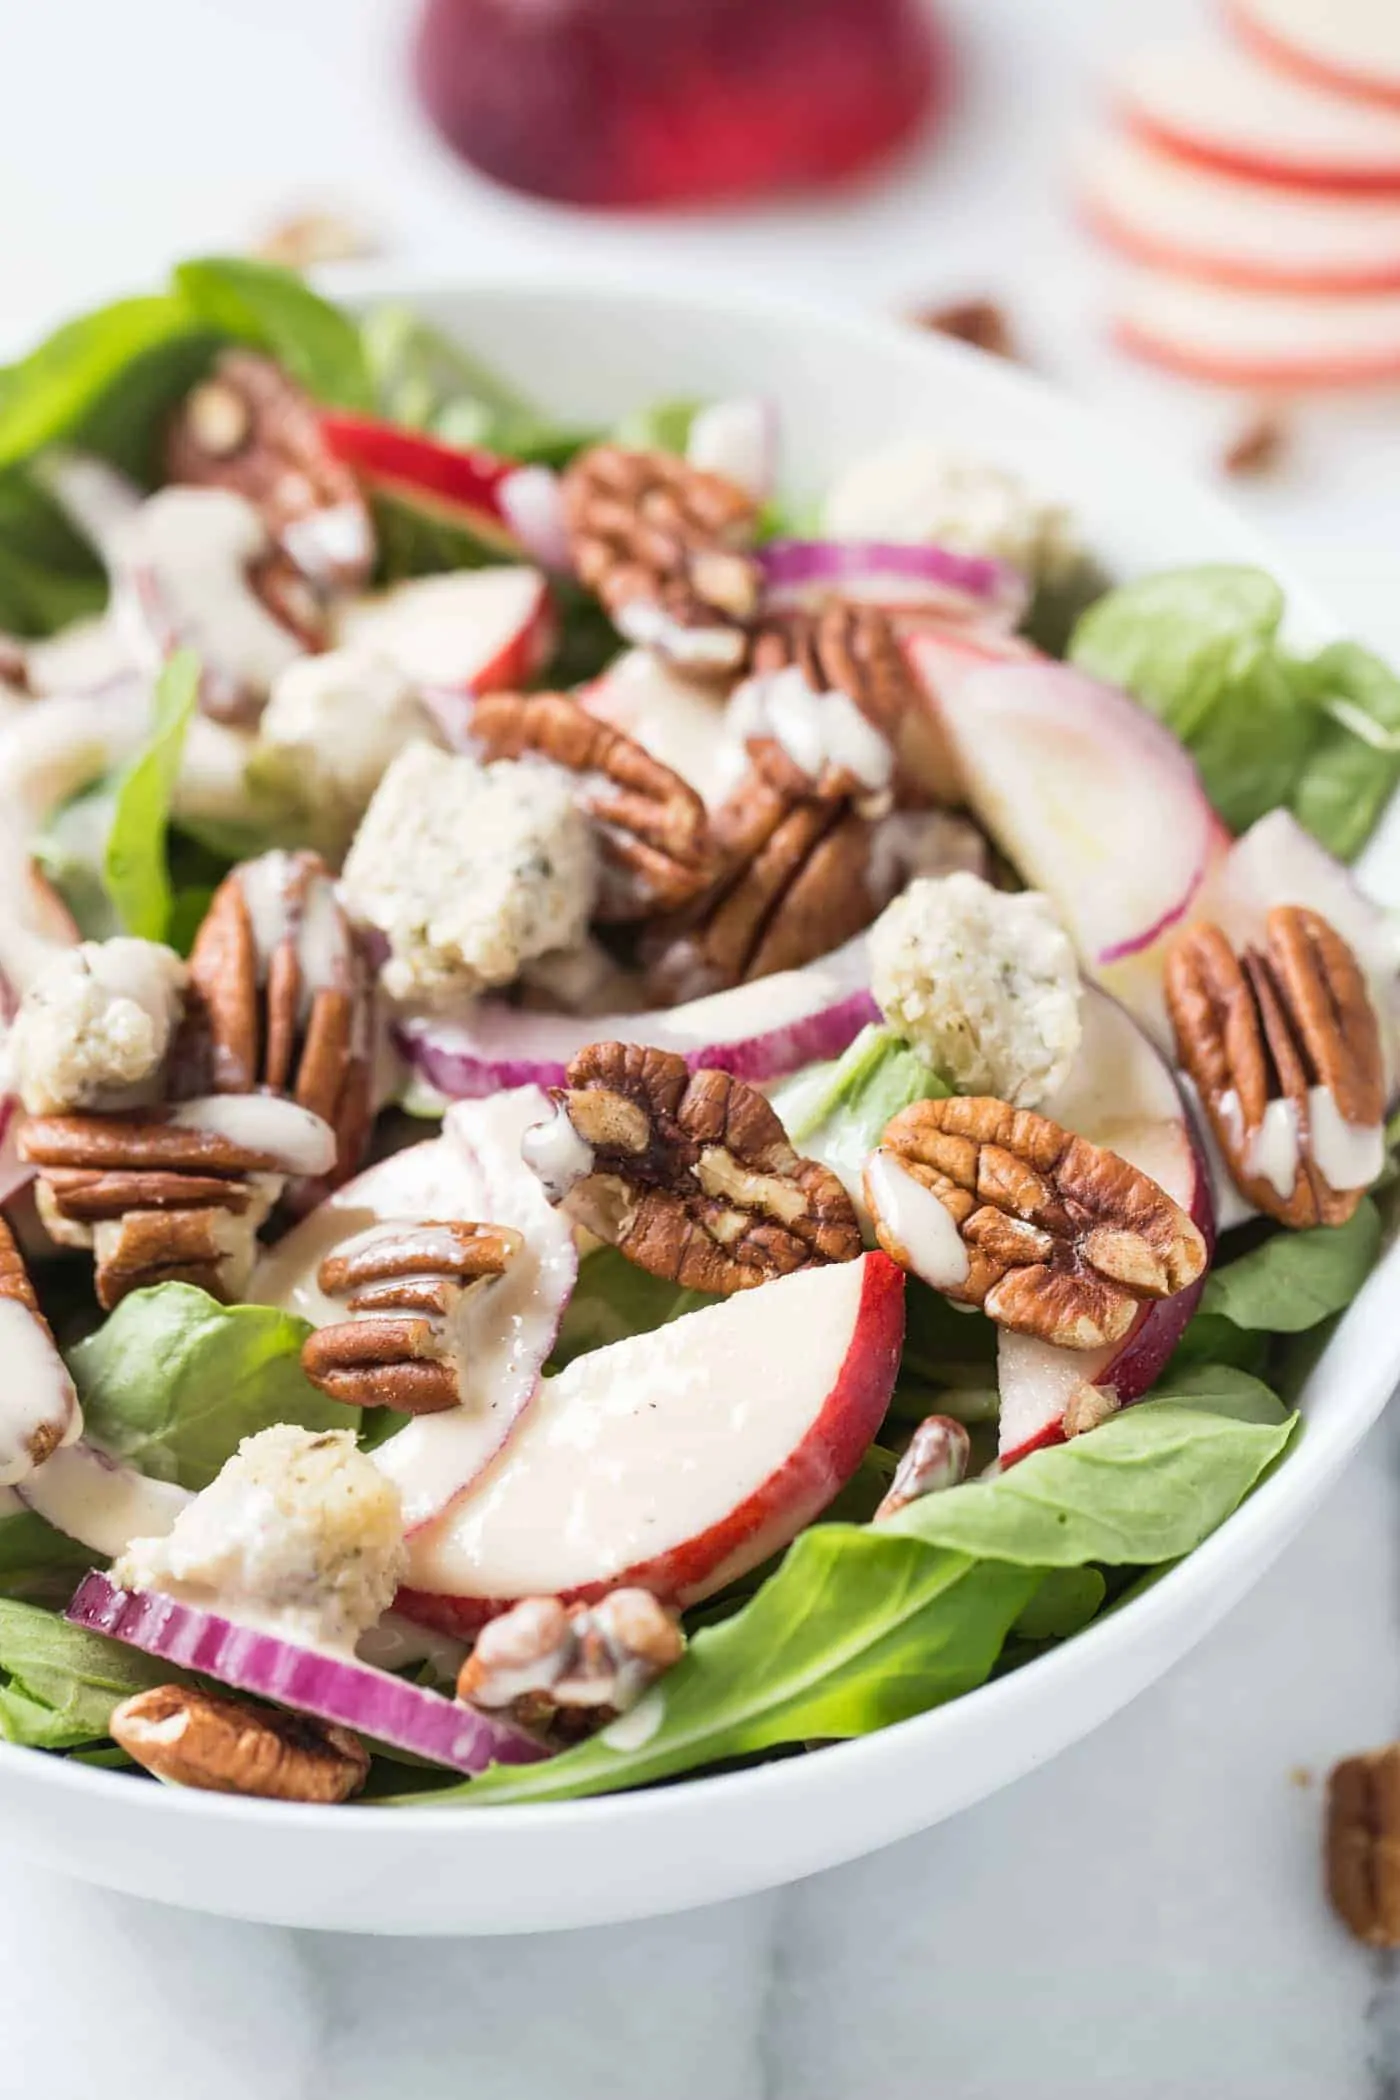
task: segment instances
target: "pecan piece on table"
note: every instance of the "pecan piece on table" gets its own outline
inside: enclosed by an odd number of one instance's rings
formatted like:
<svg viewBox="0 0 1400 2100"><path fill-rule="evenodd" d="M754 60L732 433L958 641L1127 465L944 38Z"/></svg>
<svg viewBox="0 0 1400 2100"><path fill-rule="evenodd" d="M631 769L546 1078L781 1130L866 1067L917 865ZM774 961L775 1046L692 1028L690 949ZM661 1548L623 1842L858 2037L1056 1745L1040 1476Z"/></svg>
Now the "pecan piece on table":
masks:
<svg viewBox="0 0 1400 2100"><path fill-rule="evenodd" d="M616 1246L632 1263L684 1287L727 1295L810 1265L852 1259L861 1253L861 1231L851 1199L831 1170L795 1153L774 1110L758 1090L718 1070L691 1071L679 1055L631 1044L599 1042L579 1052L568 1068L566 1088L554 1090L555 1118L527 1133L522 1152L553 1200L597 1237Z"/></svg>
<svg viewBox="0 0 1400 2100"><path fill-rule="evenodd" d="M315 853L275 851L234 867L215 893L190 953L187 1015L174 1060L178 1092L242 1094L262 1088L285 1095L332 1126L337 1146L331 1186L356 1171L373 1124L374 988L369 960L338 899L332 876Z"/></svg>
<svg viewBox="0 0 1400 2100"><path fill-rule="evenodd" d="M1329 1774L1325 1834L1326 1888L1334 1911L1356 1937L1371 1946L1400 1946L1400 1747L1399 1743L1341 1760Z"/></svg>
<svg viewBox="0 0 1400 2100"><path fill-rule="evenodd" d="M508 1712L519 1724L543 1732L563 1722L566 1733L579 1734L602 1725L635 1704L645 1690L680 1659L686 1642L675 1617L646 1589L624 1588L612 1591L593 1604L568 1606L554 1597L524 1598L486 1625L458 1675L457 1696L465 1702L492 1713Z"/></svg>
<svg viewBox="0 0 1400 2100"><path fill-rule="evenodd" d="M255 1257L257 1232L289 1176L313 1172L312 1161L330 1162L331 1133L323 1124L274 1101L265 1104L276 1120L246 1142L199 1119L207 1113L217 1123L220 1103L190 1102L118 1115L75 1115L29 1118L19 1136L20 1157L39 1169L35 1195L41 1217L56 1243L93 1251L97 1301L108 1312L133 1290L166 1281L188 1281L227 1303L242 1294Z"/></svg>
<svg viewBox="0 0 1400 2100"><path fill-rule="evenodd" d="M120 1702L110 1718L111 1737L139 1764L162 1781L198 1789L287 1801L337 1804L359 1792L368 1776L370 1759L358 1737L344 1727L191 1686L171 1684L154 1687Z"/></svg>
<svg viewBox="0 0 1400 2100"><path fill-rule="evenodd" d="M1383 1164L1384 1060L1379 1022L1364 973L1349 945L1322 915L1302 907L1281 905L1266 916L1264 946L1237 953L1219 926L1200 924L1179 934L1168 954L1165 989L1181 1062L1195 1084L1237 1187L1258 1210L1293 1228L1344 1223Z"/></svg>
<svg viewBox="0 0 1400 2100"><path fill-rule="evenodd" d="M880 1243L894 1259L955 1301L980 1306L1000 1325L1062 1347L1086 1351L1115 1343L1126 1337L1146 1301L1169 1298L1200 1279L1208 1256L1203 1236L1190 1218L1157 1184L1115 1154L1068 1132L1047 1118L990 1097L955 1097L913 1104L893 1118L866 1170L865 1191Z"/></svg>
<svg viewBox="0 0 1400 2100"><path fill-rule="evenodd" d="M630 450L607 442L581 453L564 475L563 496L573 561L581 581L598 595L617 627L632 642L657 649L689 673L727 675L740 669L748 650L748 628L760 600L760 571L750 551L757 524L756 500L736 484L663 452Z"/></svg>
<svg viewBox="0 0 1400 2100"><path fill-rule="evenodd" d="M375 559L374 533L368 508L353 476L324 445L316 406L274 361L247 349L229 349L220 356L210 376L196 385L177 409L166 432L164 464L168 482L230 490L252 503L287 561L319 591L354 592L367 584ZM273 575L264 594L276 609L282 580Z"/></svg>
<svg viewBox="0 0 1400 2100"><path fill-rule="evenodd" d="M25 1263L8 1225L0 1218L0 1348L8 1373L0 1406L0 1483L7 1487L24 1479L81 1427L76 1391L35 1293Z"/></svg>
<svg viewBox="0 0 1400 2100"><path fill-rule="evenodd" d="M619 729L589 713L576 699L561 693L516 694L496 693L478 699L471 714L470 735L483 760L516 759L536 754L577 776L577 801L595 825L601 865L598 918L611 923L631 922L683 907L710 882L716 866L707 812L699 796L683 779Z"/></svg>
<svg viewBox="0 0 1400 2100"><path fill-rule="evenodd" d="M460 1403L460 1342L453 1323L468 1290L503 1274L523 1243L513 1228L456 1221L427 1220L375 1226L345 1243L321 1263L317 1283L326 1296L345 1299L349 1318L316 1330L303 1345L301 1362L308 1379L331 1397L357 1407L386 1407L405 1414L440 1412Z"/></svg>

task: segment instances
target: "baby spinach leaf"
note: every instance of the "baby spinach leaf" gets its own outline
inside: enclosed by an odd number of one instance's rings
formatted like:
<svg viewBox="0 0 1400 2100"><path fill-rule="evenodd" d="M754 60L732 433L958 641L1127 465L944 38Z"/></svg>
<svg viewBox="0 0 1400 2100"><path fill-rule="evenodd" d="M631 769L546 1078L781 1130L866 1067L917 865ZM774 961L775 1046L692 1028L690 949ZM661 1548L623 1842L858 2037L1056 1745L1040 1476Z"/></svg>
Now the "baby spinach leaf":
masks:
<svg viewBox="0 0 1400 2100"><path fill-rule="evenodd" d="M1153 1402L1170 1401L1173 1406L1275 1427L1285 1427L1291 1412L1264 1379L1230 1362L1199 1362L1178 1367L1175 1360L1164 1377L1152 1390Z"/></svg>
<svg viewBox="0 0 1400 2100"><path fill-rule="evenodd" d="M107 578L91 547L74 530L54 498L20 467L0 472L0 629L13 634L41 637L102 608L107 596Z"/></svg>
<svg viewBox="0 0 1400 2100"><path fill-rule="evenodd" d="M172 288L199 323L221 335L257 346L271 356L318 402L366 412L373 408L373 385L359 330L349 316L315 292L296 272L275 265L238 256L192 259L176 266Z"/></svg>
<svg viewBox="0 0 1400 2100"><path fill-rule="evenodd" d="M578 1748L521 1772L499 1767L445 1796L473 1805L558 1799L639 1785L724 1759L809 1739L860 1735L936 1706L986 1681L1006 1635L1039 1586L1037 1572L938 1549L889 1531L825 1523L799 1536L778 1570L741 1612L697 1633L685 1657L629 1716Z"/></svg>
<svg viewBox="0 0 1400 2100"><path fill-rule="evenodd" d="M1093 1620L1107 1595L1107 1583L1102 1573L1093 1566L1049 1570L1043 1575L1037 1589L1011 1630L1017 1640L1040 1642L1068 1638Z"/></svg>
<svg viewBox="0 0 1400 2100"><path fill-rule="evenodd" d="M82 1574L93 1565L94 1554L26 1509L0 1519L0 1596L39 1605L60 1606L67 1601Z"/></svg>
<svg viewBox="0 0 1400 2100"><path fill-rule="evenodd" d="M1339 858L1351 861L1366 843L1400 778L1400 680L1383 661L1354 642L1332 645L1294 675L1303 682L1322 718L1313 749L1292 792L1291 806L1299 821Z"/></svg>
<svg viewBox="0 0 1400 2100"><path fill-rule="evenodd" d="M122 300L68 322L22 359L0 373L0 467L19 461L81 428L107 394L135 366L176 346L187 351L193 342L207 343L207 332L181 296L164 294Z"/></svg>
<svg viewBox="0 0 1400 2100"><path fill-rule="evenodd" d="M490 367L407 308L389 304L373 309L361 325L361 339L379 412L395 422L427 430L458 446L479 446L514 459L560 467L595 435L560 424L547 416Z"/></svg>
<svg viewBox="0 0 1400 2100"><path fill-rule="evenodd" d="M104 852L103 881L124 932L152 940L163 940L168 932L172 908L172 892L167 857L167 834L171 798L178 775L185 737L197 703L200 665L192 653L180 650L167 661L154 687L152 730L145 746L122 770L114 782L112 816Z"/></svg>
<svg viewBox="0 0 1400 2100"><path fill-rule="evenodd" d="M132 1694L181 1677L169 1664L69 1623L53 1613L22 1602L0 1598L0 1735L9 1742L50 1750L64 1750L105 1739L114 1707Z"/></svg>
<svg viewBox="0 0 1400 2100"><path fill-rule="evenodd" d="M1038 1567L1076 1566L1091 1562L1138 1566L1178 1557L1194 1548L1235 1508L1289 1441L1292 1418L1263 1420L1216 1412L1199 1392L1188 1391L1180 1405L1169 1396L1128 1407L1093 1432L1031 1455L992 1479L969 1482L955 1492L924 1497L891 1518L885 1528L908 1533L950 1550ZM1243 1389L1223 1372L1237 1403Z"/></svg>
<svg viewBox="0 0 1400 2100"><path fill-rule="evenodd" d="M1299 1334L1350 1304L1372 1269L1380 1251L1382 1224L1375 1204L1365 1198L1351 1219L1339 1227L1321 1226L1298 1232L1281 1232L1211 1273L1201 1303L1202 1314L1222 1317L1238 1328L1276 1334Z"/></svg>
<svg viewBox="0 0 1400 2100"><path fill-rule="evenodd" d="M1254 568L1221 564L1171 570L1109 591L1082 615L1071 638L1070 659L1088 673L1129 690L1188 744L1218 706L1230 703L1237 690L1248 685L1262 659L1272 651L1284 609L1283 593L1268 575Z"/></svg>
<svg viewBox="0 0 1400 2100"><path fill-rule="evenodd" d="M571 1359L637 1334L651 1331L716 1300L709 1294L684 1288L644 1271L612 1247L601 1247L586 1255L557 1339L551 1369L562 1369Z"/></svg>
<svg viewBox="0 0 1400 2100"><path fill-rule="evenodd" d="M243 1438L275 1423L293 1422L315 1430L344 1425L344 1411L309 1382L301 1369L300 1350L311 1327L304 1321L261 1304L223 1306L194 1286L172 1282L130 1294L95 1333L69 1351L68 1361L82 1401L88 1432L105 1448L151 1476L197 1490L206 1487Z"/></svg>
<svg viewBox="0 0 1400 2100"><path fill-rule="evenodd" d="M675 398L657 401L631 412L619 422L612 433L615 442L626 447L684 455L688 446L692 425L706 403L696 398Z"/></svg>
<svg viewBox="0 0 1400 2100"><path fill-rule="evenodd" d="M945 1097L951 1090L921 1053L891 1029L872 1025L863 1029L839 1060L809 1068L772 1090L772 1104L798 1148L829 1166L850 1186L858 1182L869 1154L877 1147L889 1120L902 1109L920 1100Z"/></svg>

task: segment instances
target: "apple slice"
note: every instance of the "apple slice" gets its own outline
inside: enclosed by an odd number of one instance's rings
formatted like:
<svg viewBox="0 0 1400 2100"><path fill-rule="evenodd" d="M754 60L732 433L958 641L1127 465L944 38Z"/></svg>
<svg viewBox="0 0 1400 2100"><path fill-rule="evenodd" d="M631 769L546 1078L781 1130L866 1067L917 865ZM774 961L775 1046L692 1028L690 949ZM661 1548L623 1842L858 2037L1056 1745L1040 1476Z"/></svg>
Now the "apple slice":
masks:
<svg viewBox="0 0 1400 2100"><path fill-rule="evenodd" d="M557 570L569 567L559 481L549 467L522 465L479 448L459 448L422 432L359 416L329 412L321 417L322 434L330 452L354 472L369 493L388 497L469 534L500 554L517 557L525 554Z"/></svg>
<svg viewBox="0 0 1400 2100"><path fill-rule="evenodd" d="M540 1089L527 1087L450 1109L442 1137L397 1153L336 1191L262 1259L249 1289L250 1300L280 1307L321 1326L346 1318L345 1306L321 1293L317 1276L323 1259L345 1241L386 1220L460 1220L513 1226L525 1243L504 1274L473 1299L463 1362L463 1403L442 1413L414 1417L375 1452L382 1470L399 1485L409 1533L442 1513L488 1466L534 1398L578 1272L572 1229L520 1160L524 1130L550 1116L552 1104Z"/></svg>
<svg viewBox="0 0 1400 2100"><path fill-rule="evenodd" d="M406 581L385 591L345 602L336 612L335 643L360 648L387 658L414 684L457 692L479 693L510 688L529 681L548 659L555 633L552 601L544 576L532 567L515 566L459 571Z"/></svg>
<svg viewBox="0 0 1400 2100"><path fill-rule="evenodd" d="M916 688L928 704L922 710L907 712L900 725L896 748L902 778L940 803L964 801L965 793L954 754L943 726L942 702L945 695L952 698L972 674L997 662L1031 662L1041 660L1039 651L1021 638L992 629L959 625L944 627L930 625L905 636L902 645L915 677Z"/></svg>
<svg viewBox="0 0 1400 2100"><path fill-rule="evenodd" d="M1236 29L1264 58L1322 86L1385 105L1400 106L1400 13L1391 0L1227 0L1228 12Z"/></svg>
<svg viewBox="0 0 1400 2100"><path fill-rule="evenodd" d="M1190 911L1229 840L1207 801L1189 756L1170 732L1122 692L1050 660L983 665L965 677L947 677L944 651L931 655L922 636L909 644L909 656L934 702L966 799L994 840L1028 883L1051 896L1091 976L1124 1002L1157 1041L1170 1043L1161 988L1165 941Z"/></svg>
<svg viewBox="0 0 1400 2100"><path fill-rule="evenodd" d="M1199 40L1146 48L1118 74L1117 98L1130 127L1154 142L1198 162L1256 180L1340 191L1400 194L1400 112L1362 106L1347 96L1272 68L1246 48Z"/></svg>
<svg viewBox="0 0 1400 2100"><path fill-rule="evenodd" d="M1083 1040L1071 1074L1042 1111L1057 1123L1112 1151L1158 1183L1192 1218L1212 1247L1216 1220L1209 1173L1184 1100L1169 1066L1117 1002L1086 986L1082 1006ZM1060 1349L1030 1337L1003 1331L998 1335L998 1378L1000 1393L999 1455L1004 1466L1046 1444L1064 1440L1066 1410L1090 1385L1103 1393L1106 1406L1138 1399L1161 1373L1199 1302L1206 1278L1170 1299L1148 1303L1125 1339L1113 1348L1089 1352Z"/></svg>
<svg viewBox="0 0 1400 2100"><path fill-rule="evenodd" d="M800 1271L577 1359L545 1386L498 1463L440 1521L411 1540L408 1578L395 1609L444 1630L468 1633L516 1598L541 1593L588 1601L619 1585L639 1585L680 1606L705 1598L782 1548L825 1507L855 1469L884 1416L897 1372L903 1335L903 1273L881 1253L843 1264Z"/></svg>
<svg viewBox="0 0 1400 2100"><path fill-rule="evenodd" d="M1081 210L1100 236L1138 262L1227 286L1314 294L1381 292L1400 289L1400 201L1270 188L1191 164L1129 133L1103 133L1084 150L1077 177Z"/></svg>
<svg viewBox="0 0 1400 2100"><path fill-rule="evenodd" d="M1122 348L1140 359L1196 381L1238 388L1332 390L1391 382L1400 377L1400 291L1324 296L1234 289L1220 284L1192 283L1169 273L1144 269L1135 272L1113 315L1113 333Z"/></svg>
<svg viewBox="0 0 1400 2100"><path fill-rule="evenodd" d="M579 697L588 710L619 728L693 787L710 807L719 803L733 784L735 769L728 764L724 735L725 707L721 693L675 673L655 651L637 649L624 652Z"/></svg>

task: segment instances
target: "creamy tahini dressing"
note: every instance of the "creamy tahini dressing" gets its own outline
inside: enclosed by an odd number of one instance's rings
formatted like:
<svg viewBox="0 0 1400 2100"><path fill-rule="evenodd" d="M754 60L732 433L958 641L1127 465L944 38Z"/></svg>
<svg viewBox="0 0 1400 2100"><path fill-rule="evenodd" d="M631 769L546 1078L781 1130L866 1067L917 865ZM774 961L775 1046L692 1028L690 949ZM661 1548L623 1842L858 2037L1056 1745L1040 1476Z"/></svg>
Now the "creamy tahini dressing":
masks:
<svg viewBox="0 0 1400 2100"><path fill-rule="evenodd" d="M722 703L712 691L672 673L648 651L636 650L623 655L594 690L582 696L590 711L615 725L691 785L709 806L720 802L733 784L733 767L725 763Z"/></svg>
<svg viewBox="0 0 1400 2100"><path fill-rule="evenodd" d="M270 551L267 530L254 506L230 490L174 486L150 498L119 537L120 566L133 577L140 606L136 619L164 625L176 643L193 649L210 670L255 693L265 694L278 674L305 653L302 643L267 610L250 585L248 571Z"/></svg>
<svg viewBox="0 0 1400 2100"><path fill-rule="evenodd" d="M122 1553L134 1539L163 1537L192 1498L187 1490L146 1476L107 1457L88 1444L78 1442L57 1451L22 1484L21 1497L25 1505L61 1531L106 1559Z"/></svg>
<svg viewBox="0 0 1400 2100"><path fill-rule="evenodd" d="M333 882L327 875L313 875L299 899L296 894L298 871L295 855L276 849L244 864L239 871L239 884L249 916L260 972L264 975L273 954L289 937L293 939L301 978L300 999L303 1021L316 991L343 983L351 960L345 916L338 905Z"/></svg>
<svg viewBox="0 0 1400 2100"><path fill-rule="evenodd" d="M814 692L800 667L794 665L748 681L732 697L726 727L730 736L741 743L750 736L771 735L807 776L816 780L827 765L847 771L866 788L876 792L890 785L894 761L892 748L844 692L833 690Z"/></svg>
<svg viewBox="0 0 1400 2100"><path fill-rule="evenodd" d="M56 1348L35 1317L23 1305L11 1299L0 1299L0 1438L0 1485L9 1486L24 1480L36 1470L33 1449L35 1437L50 1438L56 1428L65 1442L82 1433L81 1416L73 1383Z"/></svg>
<svg viewBox="0 0 1400 2100"><path fill-rule="evenodd" d="M857 1300L864 1284L864 1261L833 1269L807 1269L576 1361L544 1384L497 1460L443 1516L410 1539L409 1585L449 1594L505 1598L560 1593L586 1582L609 1579L699 1537L724 1520L798 1451L837 1379L854 1323L832 1304L843 1290Z"/></svg>
<svg viewBox="0 0 1400 2100"><path fill-rule="evenodd" d="M666 1702L664 1688L656 1686L642 1696L635 1705L600 1731L600 1738L611 1748L624 1752L643 1748L658 1732L665 1718Z"/></svg>
<svg viewBox="0 0 1400 2100"><path fill-rule="evenodd" d="M558 1105L548 1120L527 1130L521 1143L521 1156L525 1164L538 1178L549 1200L560 1203L575 1185L592 1172L595 1161L594 1149L579 1134L562 1106Z"/></svg>
<svg viewBox="0 0 1400 2100"><path fill-rule="evenodd" d="M336 1159L336 1135L321 1118L283 1097L267 1094L227 1094L202 1097L179 1103L170 1110L168 1120L175 1125L214 1133L250 1150L267 1153L289 1172L299 1176L316 1176L328 1172Z"/></svg>
<svg viewBox="0 0 1400 2100"><path fill-rule="evenodd" d="M887 1235L900 1245L915 1273L937 1290L954 1290L966 1282L970 1266L968 1254L953 1218L943 1204L890 1153L878 1150L869 1161L867 1171L868 1193Z"/></svg>
<svg viewBox="0 0 1400 2100"><path fill-rule="evenodd" d="M1308 1093L1309 1146L1312 1159L1331 1189L1339 1191L1368 1187L1379 1175L1385 1163L1385 1133L1382 1125L1358 1126L1343 1120L1333 1093L1327 1087L1315 1086Z"/></svg>

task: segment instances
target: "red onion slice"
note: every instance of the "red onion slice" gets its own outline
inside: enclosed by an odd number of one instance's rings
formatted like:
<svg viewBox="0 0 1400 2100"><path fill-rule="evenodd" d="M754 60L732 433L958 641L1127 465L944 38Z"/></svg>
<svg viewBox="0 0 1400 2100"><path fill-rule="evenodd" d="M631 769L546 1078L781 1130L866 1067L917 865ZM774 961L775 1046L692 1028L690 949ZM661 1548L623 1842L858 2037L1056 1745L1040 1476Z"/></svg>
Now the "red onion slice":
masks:
<svg viewBox="0 0 1400 2100"><path fill-rule="evenodd" d="M995 559L963 554L931 544L892 542L776 540L760 551L766 582L765 606L772 611L800 610L828 592L878 605L892 613L975 620L986 626L1013 630L1024 616L1029 600L1029 587L1018 571Z"/></svg>
<svg viewBox="0 0 1400 2100"><path fill-rule="evenodd" d="M537 1761L547 1754L535 1738L462 1704L357 1661L309 1649L155 1592L126 1592L95 1571L84 1578L64 1615L69 1621L241 1691L353 1729L387 1745L470 1775L492 1763L519 1764Z"/></svg>
<svg viewBox="0 0 1400 2100"><path fill-rule="evenodd" d="M526 1085L564 1085L567 1063L583 1046L601 1040L634 1041L680 1053L692 1069L719 1069L759 1084L840 1054L866 1024L880 1017L868 989L868 969L863 938L800 970L785 972L674 1008L641 1013L586 1017L525 1011L488 997L460 1020L419 1017L400 1025L398 1041L405 1056L428 1083L452 1100L471 1099Z"/></svg>

